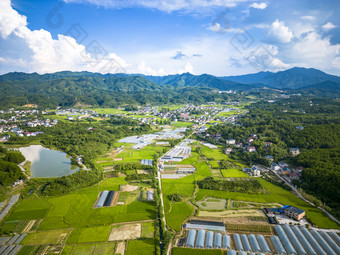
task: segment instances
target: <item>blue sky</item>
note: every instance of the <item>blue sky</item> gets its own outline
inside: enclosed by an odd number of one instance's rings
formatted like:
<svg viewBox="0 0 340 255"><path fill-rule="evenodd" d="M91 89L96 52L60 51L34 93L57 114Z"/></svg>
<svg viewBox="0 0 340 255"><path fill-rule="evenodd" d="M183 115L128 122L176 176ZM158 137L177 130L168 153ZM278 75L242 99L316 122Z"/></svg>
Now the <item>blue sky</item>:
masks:
<svg viewBox="0 0 340 255"><path fill-rule="evenodd" d="M110 73L122 72L161 75L189 72L195 74L207 73L220 76L235 75L265 71L281 71L295 66L316 68L331 74L340 75L340 18L337 14L340 9L340 1L296 0L277 1L271 0L260 1L246 0L79 0L55 1L51 0L0 0L0 74L15 71L46 73L65 70Z"/></svg>

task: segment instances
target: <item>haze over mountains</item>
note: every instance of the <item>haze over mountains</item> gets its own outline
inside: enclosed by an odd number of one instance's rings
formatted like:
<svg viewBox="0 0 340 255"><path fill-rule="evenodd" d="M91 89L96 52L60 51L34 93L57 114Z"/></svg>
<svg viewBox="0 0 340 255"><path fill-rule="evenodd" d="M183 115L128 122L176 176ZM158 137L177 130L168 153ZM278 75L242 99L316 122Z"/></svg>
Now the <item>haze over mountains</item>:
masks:
<svg viewBox="0 0 340 255"><path fill-rule="evenodd" d="M40 75L36 73L31 74L16 72L5 74L0 76L0 92L2 101L9 101L13 103L21 99L25 99L31 103L36 103L38 97L41 100L47 96L53 103L60 104L62 99L67 101L67 105L79 101L91 104L103 105L104 101L112 101L108 106L121 100L117 97L122 96L132 97L130 101L126 97L124 103L143 103L154 102L165 103L172 99L199 100L200 97L206 97L215 94L219 91L233 90L234 91L249 91L259 89L278 89L303 91L314 94L327 92L332 96L338 95L340 91L340 77L327 74L319 70L314 69L298 68L296 67L291 69L275 73L267 72L262 72L240 76L218 77L206 74L198 75L193 75L189 73L184 73L179 75L155 76L148 76L137 74L105 74L85 72L73 72L67 71ZM140 101L140 96L145 99Z"/></svg>

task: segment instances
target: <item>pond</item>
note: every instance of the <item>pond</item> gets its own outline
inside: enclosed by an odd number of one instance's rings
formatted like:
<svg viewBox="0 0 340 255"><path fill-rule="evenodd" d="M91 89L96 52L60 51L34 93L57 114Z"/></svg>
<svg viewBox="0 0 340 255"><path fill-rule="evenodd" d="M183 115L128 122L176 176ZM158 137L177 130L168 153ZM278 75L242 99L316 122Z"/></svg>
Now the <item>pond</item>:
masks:
<svg viewBox="0 0 340 255"><path fill-rule="evenodd" d="M71 162L66 153L59 151L46 148L40 145L30 145L32 146L18 148L20 152L25 156L26 160L31 161L31 169L32 177L59 177L67 175L74 173L80 169L71 165Z"/></svg>

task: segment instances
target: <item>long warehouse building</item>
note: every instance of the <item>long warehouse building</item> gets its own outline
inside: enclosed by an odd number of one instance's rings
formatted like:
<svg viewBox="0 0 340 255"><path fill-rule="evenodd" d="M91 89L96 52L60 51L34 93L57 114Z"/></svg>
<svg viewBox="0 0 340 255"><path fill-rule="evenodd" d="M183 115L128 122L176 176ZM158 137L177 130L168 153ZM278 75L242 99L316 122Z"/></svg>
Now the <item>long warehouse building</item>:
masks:
<svg viewBox="0 0 340 255"><path fill-rule="evenodd" d="M111 206L112 201L115 193L115 191L110 191L107 196L105 200L104 205L106 207Z"/></svg>
<svg viewBox="0 0 340 255"><path fill-rule="evenodd" d="M296 250L299 255L307 255L307 253L301 244L296 236L293 232L288 224L284 224L286 225L283 225L283 228L286 233L286 234L294 246Z"/></svg>
<svg viewBox="0 0 340 255"><path fill-rule="evenodd" d="M96 207L99 208L104 206L104 203L109 192L106 190L104 191L103 191L98 202Z"/></svg>
<svg viewBox="0 0 340 255"><path fill-rule="evenodd" d="M302 244L308 255L317 255L317 254L313 248L307 240L300 230L297 226L293 225L291 228L300 242Z"/></svg>

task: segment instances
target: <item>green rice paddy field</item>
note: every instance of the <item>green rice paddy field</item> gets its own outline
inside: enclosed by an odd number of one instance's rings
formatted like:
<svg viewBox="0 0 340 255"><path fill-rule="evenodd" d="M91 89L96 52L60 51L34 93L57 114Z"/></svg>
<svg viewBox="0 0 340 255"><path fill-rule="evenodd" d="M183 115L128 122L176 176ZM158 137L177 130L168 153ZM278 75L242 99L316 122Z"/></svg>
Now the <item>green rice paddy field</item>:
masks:
<svg viewBox="0 0 340 255"><path fill-rule="evenodd" d="M155 254L155 240L153 239L144 239L142 240L131 240L127 242L127 244L126 255L151 255Z"/></svg>
<svg viewBox="0 0 340 255"><path fill-rule="evenodd" d="M22 200L5 221L29 220L44 219L37 230L48 230L73 227L89 227L121 222L135 221L142 220L154 219L155 215L153 202L138 201L134 201L129 204L102 208L93 208L93 207L101 190L118 190L120 184L127 183L121 178L112 178L104 181L99 189L99 184L92 187L75 192L65 196L48 198L30 198Z"/></svg>
<svg viewBox="0 0 340 255"><path fill-rule="evenodd" d="M66 245L63 250L62 255L108 255L115 254L116 244L115 242L111 242L109 243L105 243L89 244L75 245L77 246L70 245Z"/></svg>

